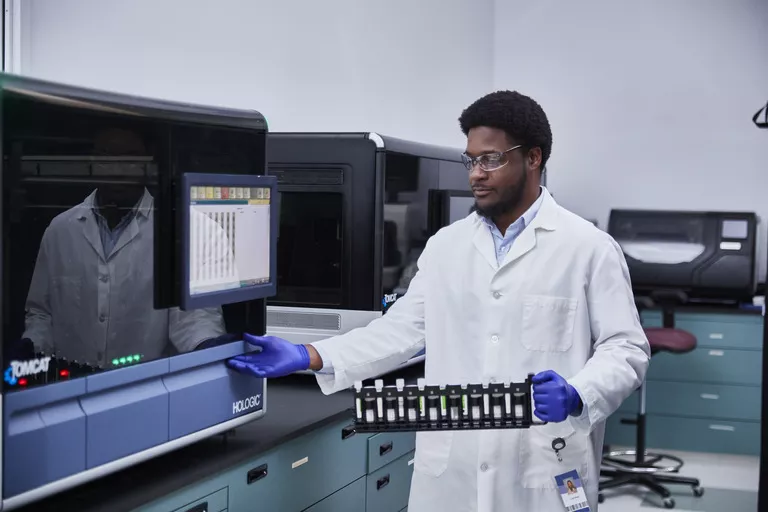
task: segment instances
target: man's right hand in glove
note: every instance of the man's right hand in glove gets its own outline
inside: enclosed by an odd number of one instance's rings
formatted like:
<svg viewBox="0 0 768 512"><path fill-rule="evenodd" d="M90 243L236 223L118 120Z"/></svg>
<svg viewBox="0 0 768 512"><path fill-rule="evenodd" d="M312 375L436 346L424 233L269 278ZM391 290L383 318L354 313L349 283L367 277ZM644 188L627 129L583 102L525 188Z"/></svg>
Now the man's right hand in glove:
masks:
<svg viewBox="0 0 768 512"><path fill-rule="evenodd" d="M245 334L244 341L261 349L261 352L254 352L234 357L227 362L228 366L234 370L261 378L275 378L310 369L315 370L322 370L322 361L316 350L310 345L296 345L278 337L268 336L259 337Z"/></svg>

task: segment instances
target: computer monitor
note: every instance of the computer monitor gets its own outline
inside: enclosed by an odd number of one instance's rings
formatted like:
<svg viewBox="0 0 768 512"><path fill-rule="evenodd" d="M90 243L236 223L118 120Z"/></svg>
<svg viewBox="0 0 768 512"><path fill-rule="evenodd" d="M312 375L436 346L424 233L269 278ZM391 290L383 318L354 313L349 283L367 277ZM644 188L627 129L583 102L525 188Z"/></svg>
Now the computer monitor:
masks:
<svg viewBox="0 0 768 512"><path fill-rule="evenodd" d="M184 246L184 289L181 308L187 310L265 298L276 293L276 255L278 222L277 177L270 176L188 173L183 176L183 193L182 234Z"/></svg>

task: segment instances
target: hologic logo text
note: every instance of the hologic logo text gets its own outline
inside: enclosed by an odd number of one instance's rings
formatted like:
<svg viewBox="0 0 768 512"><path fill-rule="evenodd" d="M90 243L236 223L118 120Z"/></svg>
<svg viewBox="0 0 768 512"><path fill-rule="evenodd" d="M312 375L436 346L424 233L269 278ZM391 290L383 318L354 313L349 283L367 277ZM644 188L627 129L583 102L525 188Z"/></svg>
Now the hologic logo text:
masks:
<svg viewBox="0 0 768 512"><path fill-rule="evenodd" d="M233 415L235 415L249 410L261 406L261 396L262 395L258 394L245 399L233 402L232 407L232 411Z"/></svg>

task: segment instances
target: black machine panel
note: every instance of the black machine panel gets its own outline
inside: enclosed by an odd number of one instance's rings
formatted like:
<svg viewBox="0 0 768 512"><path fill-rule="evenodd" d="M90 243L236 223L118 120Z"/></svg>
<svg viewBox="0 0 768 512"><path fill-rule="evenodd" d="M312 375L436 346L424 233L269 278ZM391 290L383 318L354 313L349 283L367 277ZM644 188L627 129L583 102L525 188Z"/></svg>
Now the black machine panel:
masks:
<svg viewBox="0 0 768 512"><path fill-rule="evenodd" d="M755 265L757 216L752 212L689 212L667 211L611 210L608 231L621 246L628 264L634 289L639 293L663 290L679 290L684 292L692 299L737 301L742 300L751 301L755 288Z"/></svg>
<svg viewBox="0 0 768 512"><path fill-rule="evenodd" d="M309 134L269 133L268 138L268 174L277 176L281 202L280 226L278 244L278 296L268 301L269 305L372 311L384 310L396 297L404 293L415 271L416 261L431 234L428 223L429 211L429 191L433 189L468 189L468 175L460 160L460 151L383 137L383 149L363 133Z"/></svg>
<svg viewBox="0 0 768 512"><path fill-rule="evenodd" d="M185 311L178 309L182 275L179 215L180 178L183 173L259 174L264 172L266 127L260 115L231 119L228 111L170 109L150 100L117 98L108 94L4 76L2 95L2 231L4 243L2 263L3 333L5 391L36 386L147 362L233 340L244 330L264 331L264 312L252 309L260 318L249 316L247 303ZM157 116L165 110L169 117Z"/></svg>

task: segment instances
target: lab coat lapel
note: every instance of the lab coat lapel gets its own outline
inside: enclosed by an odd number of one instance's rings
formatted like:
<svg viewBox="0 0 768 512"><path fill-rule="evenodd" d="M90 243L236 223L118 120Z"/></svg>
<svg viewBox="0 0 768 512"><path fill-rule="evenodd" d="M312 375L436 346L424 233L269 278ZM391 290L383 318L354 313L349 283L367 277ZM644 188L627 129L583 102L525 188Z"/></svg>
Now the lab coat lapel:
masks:
<svg viewBox="0 0 768 512"><path fill-rule="evenodd" d="M540 231L551 231L556 228L558 211L559 207L546 188L542 190L544 195L539 211L530 223L520 234L511 247L509 252L502 262L501 268L511 264L521 258L536 247L537 243L537 239Z"/></svg>
<svg viewBox="0 0 768 512"><path fill-rule="evenodd" d="M103 248L101 237L97 223L92 211L93 205L93 199L95 195L95 191L87 197L85 201L78 206L79 212L77 219L81 226L81 230L82 234L102 261L106 261Z"/></svg>
<svg viewBox="0 0 768 512"><path fill-rule="evenodd" d="M475 233L473 239L473 243L476 249L494 270L498 269L498 264L495 252L495 247L492 235L487 225L478 217L475 218Z"/></svg>
<svg viewBox="0 0 768 512"><path fill-rule="evenodd" d="M153 198L145 188L145 191L135 216L122 233L108 258L112 258L123 248L136 238L140 232L140 223L150 219Z"/></svg>
<svg viewBox="0 0 768 512"><path fill-rule="evenodd" d="M511 246L509 251L502 262L502 267L512 263L532 250L536 245L536 230L533 223L523 230Z"/></svg>

